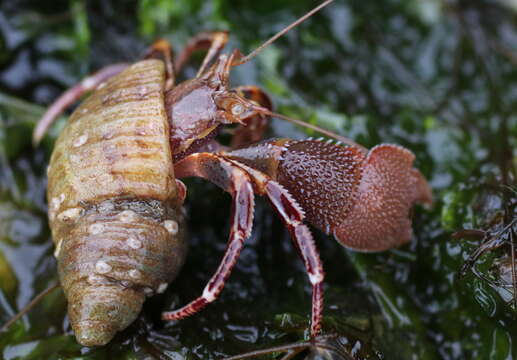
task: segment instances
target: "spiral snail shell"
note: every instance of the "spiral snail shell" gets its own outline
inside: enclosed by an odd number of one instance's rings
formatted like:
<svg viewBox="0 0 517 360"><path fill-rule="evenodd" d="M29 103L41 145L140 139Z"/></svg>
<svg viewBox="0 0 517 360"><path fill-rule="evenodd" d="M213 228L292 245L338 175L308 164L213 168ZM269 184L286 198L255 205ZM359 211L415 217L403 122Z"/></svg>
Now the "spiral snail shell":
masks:
<svg viewBox="0 0 517 360"><path fill-rule="evenodd" d="M54 242L60 280L69 304L68 309L71 325L79 342L84 345L101 345L109 342L115 333L127 327L138 315L146 297L164 290L177 274L183 264L186 253L182 210L178 201L169 141L169 126L165 112L163 94L165 70L163 61L150 59L135 63L107 81L79 106L58 138L50 160L48 192L50 225Z"/></svg>

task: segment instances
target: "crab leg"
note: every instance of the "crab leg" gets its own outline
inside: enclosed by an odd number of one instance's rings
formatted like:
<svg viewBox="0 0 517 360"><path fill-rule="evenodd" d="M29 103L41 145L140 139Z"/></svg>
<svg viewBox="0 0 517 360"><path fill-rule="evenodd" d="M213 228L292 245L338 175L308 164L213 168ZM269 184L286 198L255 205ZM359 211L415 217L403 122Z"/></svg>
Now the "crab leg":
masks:
<svg viewBox="0 0 517 360"><path fill-rule="evenodd" d="M177 177L197 176L205 178L232 194L234 200L230 239L225 255L218 269L205 288L203 295L180 309L162 314L162 318L166 320L177 320L191 315L197 312L209 303L215 300L222 290L224 284L235 264L242 248L244 240L248 237L251 231L253 202L251 180L255 185L255 190L258 194L267 196L287 227L304 262L313 290L311 326L311 335L315 336L320 332L323 306L323 289L322 284L324 277L322 265L311 234L307 226L303 224L304 213L287 191L278 183L262 173L236 161L226 159L224 155L208 153L196 153L185 158L175 165L175 173Z"/></svg>
<svg viewBox="0 0 517 360"><path fill-rule="evenodd" d="M219 267L206 286L201 296L185 306L172 312L166 312L161 315L163 320L177 320L191 315L199 311L218 297L222 290L225 282L237 261L246 239L250 236L253 223L254 197L252 183L246 173L241 169L235 166L229 161L210 153L197 153L187 157L175 165L175 173L177 177L185 177L194 176L204 178L214 183L231 194L233 199L230 235L226 251Z"/></svg>
<svg viewBox="0 0 517 360"><path fill-rule="evenodd" d="M82 97L86 93L95 89L101 84L110 78L118 74L130 65L122 62L118 64L110 65L105 67L85 78L79 83L64 92L58 99L53 102L39 121L33 133L33 144L37 145L41 140L49 128L55 120L64 110ZM166 72L167 72L166 89L172 88L175 79L171 47L167 41L160 39L153 43L144 55L143 59L156 58L161 58L165 62Z"/></svg>
<svg viewBox="0 0 517 360"><path fill-rule="evenodd" d="M288 229L292 239L304 263L312 288L312 301L311 324L310 334L313 337L319 334L321 330L321 326L324 296L323 295L323 287L324 273L322 264L314 240L308 227L303 223L304 217L304 213L296 201L283 186L263 173L236 161L232 160L233 163L242 168L250 175L256 186L256 192L266 196Z"/></svg>
<svg viewBox="0 0 517 360"><path fill-rule="evenodd" d="M175 64L175 68L178 73L191 56L193 52L200 50L209 49L198 71L197 76L199 76L204 73L208 65L219 53L226 44L228 40L228 31L215 31L213 32L203 32L196 35L190 39L183 50L176 59Z"/></svg>
<svg viewBox="0 0 517 360"><path fill-rule="evenodd" d="M69 106L82 97L85 93L94 89L99 85L108 79L124 70L129 65L124 63L117 64L111 65L100 70L85 78L79 83L64 92L57 100L53 102L39 121L33 133L33 142L36 146L41 140L49 128L58 116Z"/></svg>
<svg viewBox="0 0 517 360"><path fill-rule="evenodd" d="M160 39L155 41L147 51L143 57L143 59L152 59L157 58L163 60L165 64L166 74L167 74L166 79L165 90L170 90L173 86L175 82L175 72L173 58L173 51L169 42L163 39Z"/></svg>

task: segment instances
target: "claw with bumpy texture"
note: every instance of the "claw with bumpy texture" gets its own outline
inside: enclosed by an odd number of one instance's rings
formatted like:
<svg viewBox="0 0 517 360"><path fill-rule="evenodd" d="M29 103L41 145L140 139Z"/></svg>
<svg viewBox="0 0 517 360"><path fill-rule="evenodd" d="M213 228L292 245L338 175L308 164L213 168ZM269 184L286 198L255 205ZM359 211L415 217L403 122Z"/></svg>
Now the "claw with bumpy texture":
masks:
<svg viewBox="0 0 517 360"><path fill-rule="evenodd" d="M410 240L412 232L411 228L410 211L415 203L431 204L432 200L431 190L427 182L419 171L413 167L414 156L412 152L400 146L387 144L378 145L366 153L363 149L353 146L346 147L316 140L293 141L281 139L259 143L253 146L229 152L229 157L265 172L284 186L305 211L307 221L324 232L331 234L344 246L355 250L368 252L381 251L404 244Z"/></svg>

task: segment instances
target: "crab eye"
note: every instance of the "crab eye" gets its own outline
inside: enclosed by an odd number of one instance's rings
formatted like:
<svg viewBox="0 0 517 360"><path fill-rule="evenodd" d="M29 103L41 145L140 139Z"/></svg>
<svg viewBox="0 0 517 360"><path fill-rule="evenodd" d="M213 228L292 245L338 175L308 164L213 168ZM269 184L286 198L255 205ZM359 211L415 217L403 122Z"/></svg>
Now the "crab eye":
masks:
<svg viewBox="0 0 517 360"><path fill-rule="evenodd" d="M237 104L232 105L231 109L231 113L235 116L237 116L241 115L244 111L245 110L243 105L237 103Z"/></svg>

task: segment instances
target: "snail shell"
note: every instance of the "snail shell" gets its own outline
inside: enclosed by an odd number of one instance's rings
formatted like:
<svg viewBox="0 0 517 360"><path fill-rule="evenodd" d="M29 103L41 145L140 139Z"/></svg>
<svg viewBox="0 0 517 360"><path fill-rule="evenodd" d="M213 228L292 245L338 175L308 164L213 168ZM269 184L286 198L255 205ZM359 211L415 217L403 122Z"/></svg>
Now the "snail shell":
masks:
<svg viewBox="0 0 517 360"><path fill-rule="evenodd" d="M106 344L119 331L127 327L138 315L146 296L163 291L178 273L185 259L186 249L182 212L178 205L169 139L169 126L164 106L163 90L165 79L164 63L158 60L146 60L136 63L110 79L79 106L58 138L50 161L48 193L50 225L56 249L59 275L68 303L68 314L78 342L86 346Z"/></svg>

